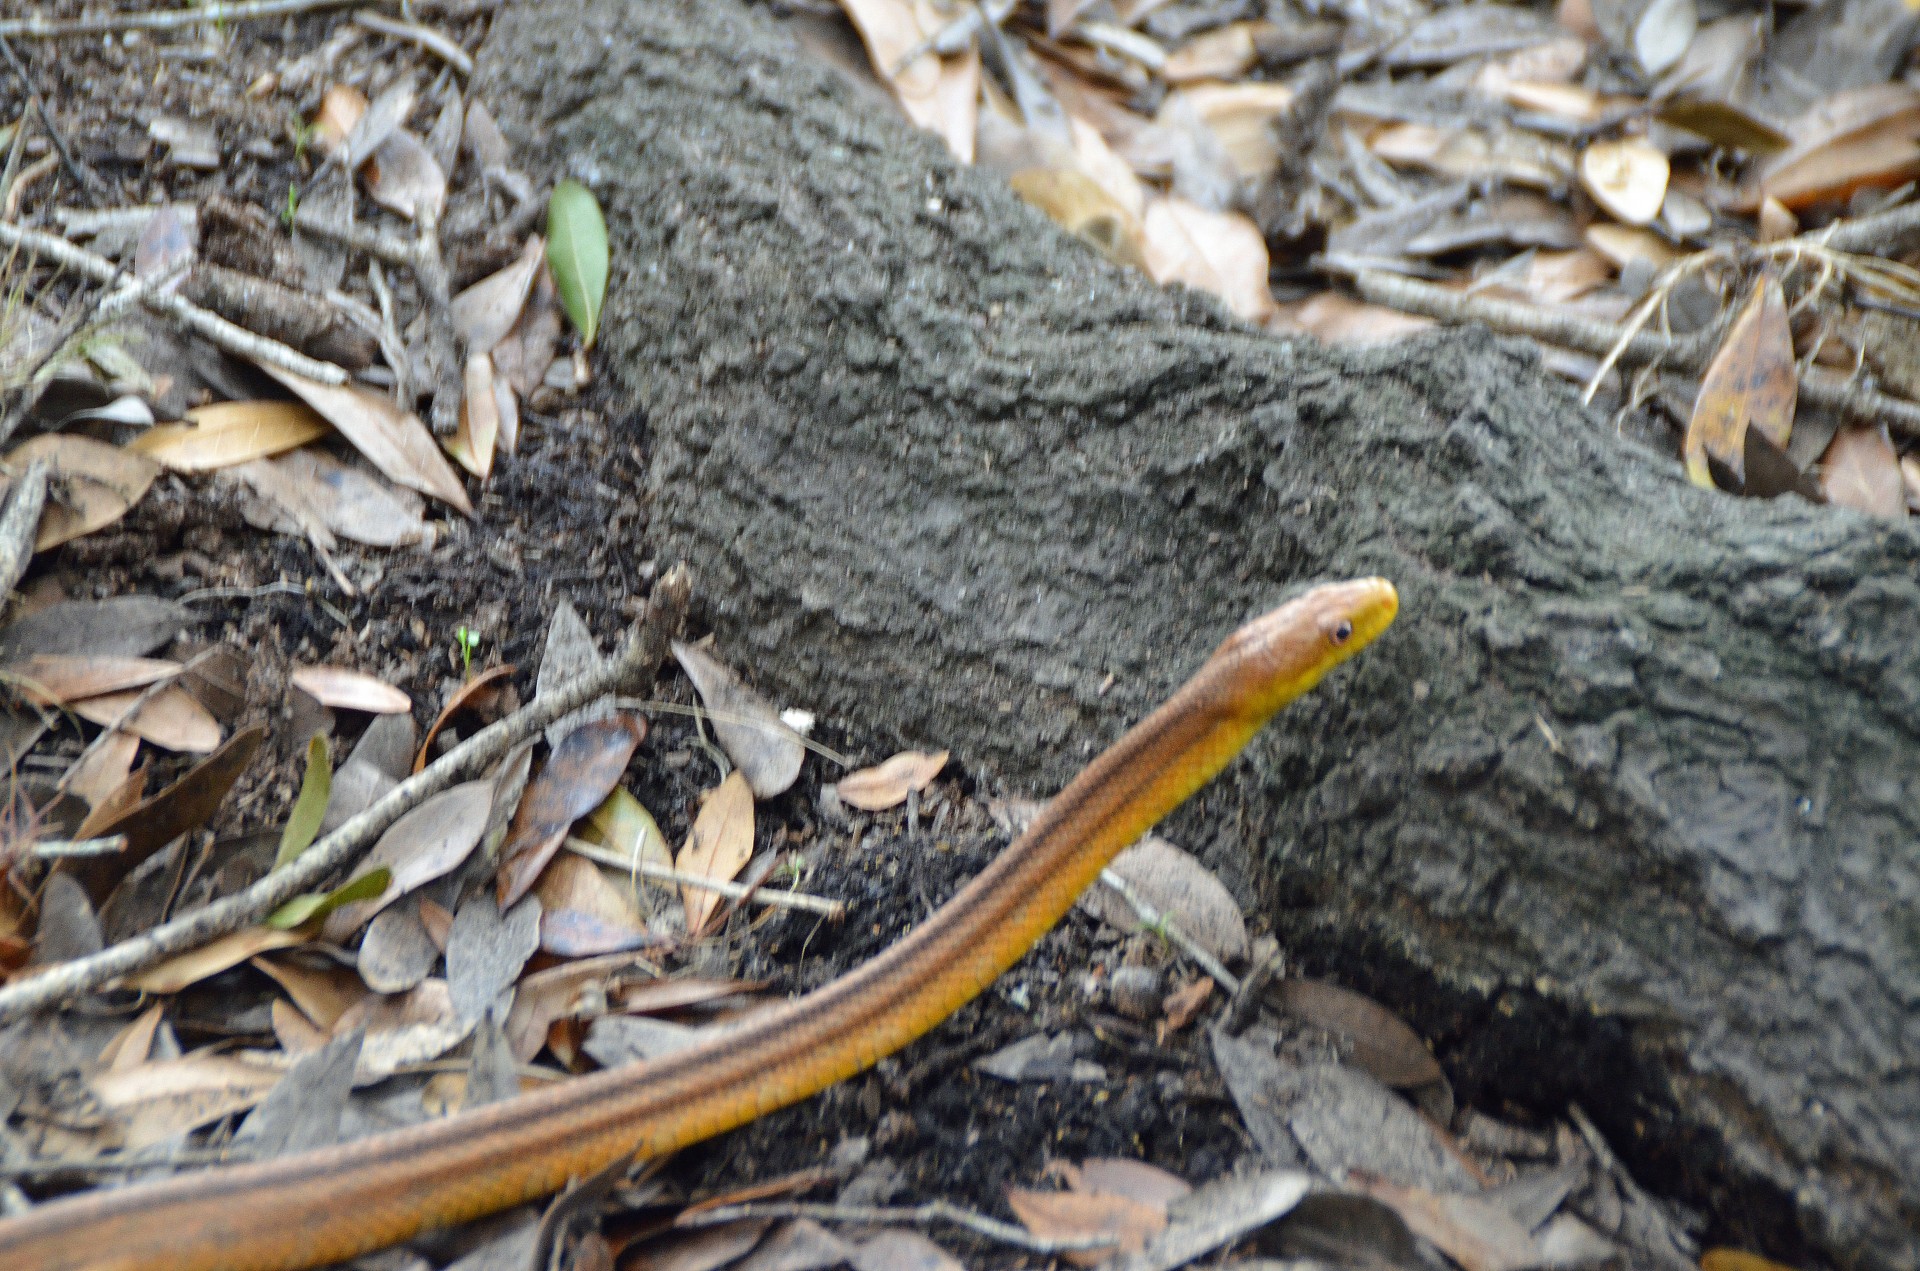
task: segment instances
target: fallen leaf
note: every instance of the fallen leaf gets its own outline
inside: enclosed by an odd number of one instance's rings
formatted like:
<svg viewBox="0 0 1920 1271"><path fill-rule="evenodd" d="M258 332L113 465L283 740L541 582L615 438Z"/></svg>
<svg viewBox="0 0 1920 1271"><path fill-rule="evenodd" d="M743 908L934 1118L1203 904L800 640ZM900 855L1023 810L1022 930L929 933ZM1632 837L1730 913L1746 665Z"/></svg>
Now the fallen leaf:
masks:
<svg viewBox="0 0 1920 1271"><path fill-rule="evenodd" d="M155 1003L130 1022L102 1048L95 1062L100 1071L124 1072L138 1067L145 1063L151 1050L154 1036L165 1013L165 1003Z"/></svg>
<svg viewBox="0 0 1920 1271"><path fill-rule="evenodd" d="M577 182L564 179L557 183L549 200L546 254L562 307L580 333L584 347L591 348L596 339L608 281L610 256L607 229L599 204L591 191Z"/></svg>
<svg viewBox="0 0 1920 1271"><path fill-rule="evenodd" d="M1362 302L1336 292L1322 292L1302 304L1278 307L1268 326L1272 328L1306 334L1327 344L1365 346L1390 342L1431 328L1435 325L1433 320L1383 306Z"/></svg>
<svg viewBox="0 0 1920 1271"><path fill-rule="evenodd" d="M199 1054L172 1060L156 1061L126 1071L98 1073L88 1083L94 1095L117 1119L123 1128L122 1147L131 1151L161 1143L184 1131L195 1129L256 1105L278 1081L283 1074L224 1055Z"/></svg>
<svg viewBox="0 0 1920 1271"><path fill-rule="evenodd" d="M362 178L370 196L379 204L411 220L420 220L427 216L437 223L444 208L447 192L447 178L436 159L419 137L404 128L396 128L373 152L361 170Z"/></svg>
<svg viewBox="0 0 1920 1271"><path fill-rule="evenodd" d="M353 970L330 963L315 965L293 958L256 957L252 961L253 966L279 984L306 1018L319 1029L330 1032L347 1011L367 1000L369 993Z"/></svg>
<svg viewBox="0 0 1920 1271"><path fill-rule="evenodd" d="M1909 517L1900 460L1884 428L1842 428L1836 433L1821 462L1820 485L1828 501L1883 519L1904 521Z"/></svg>
<svg viewBox="0 0 1920 1271"><path fill-rule="evenodd" d="M131 733L117 732L77 760L65 779L69 792L88 802L90 819L95 816L112 816L138 802L144 787L144 771L136 778L131 768L141 741ZM90 837L76 831L76 837Z"/></svg>
<svg viewBox="0 0 1920 1271"><path fill-rule="evenodd" d="M358 88L344 84L332 84L325 90L319 108L311 121L313 146L324 156L333 156L368 111L369 101Z"/></svg>
<svg viewBox="0 0 1920 1271"><path fill-rule="evenodd" d="M1730 473L1737 487L1745 482L1745 434L1749 426L1757 428L1776 446L1784 450L1788 442L1797 400L1797 369L1782 287L1778 278L1769 272L1756 287L1704 373L1683 444L1687 475L1697 486L1715 488L1710 459Z"/></svg>
<svg viewBox="0 0 1920 1271"><path fill-rule="evenodd" d="M1168 1037L1186 1027L1207 1001L1215 986L1211 978L1204 976L1192 983L1167 995L1163 1007L1165 1015L1157 1030L1157 1041L1163 1046Z"/></svg>
<svg viewBox="0 0 1920 1271"><path fill-rule="evenodd" d="M519 322L548 247L546 240L534 234L513 263L471 285L451 300L451 315L456 329L469 355L489 354ZM600 285L603 298L605 282L604 265ZM550 203L549 216L554 214ZM556 189L555 198L562 197Z"/></svg>
<svg viewBox="0 0 1920 1271"><path fill-rule="evenodd" d="M265 925L280 929L294 929L317 923L345 905L374 901L388 891L393 872L385 865L354 876L338 887L324 893L302 893L284 902L267 916Z"/></svg>
<svg viewBox="0 0 1920 1271"><path fill-rule="evenodd" d="M1229 892L1209 870L1194 857L1160 837L1151 834L1119 854L1109 867L1160 913L1173 919L1189 936L1223 962L1245 958L1249 945L1244 918ZM1139 931L1141 924L1135 912L1118 893L1098 882L1078 901L1090 914L1123 932Z"/></svg>
<svg viewBox="0 0 1920 1271"><path fill-rule="evenodd" d="M500 682L512 674L514 668L511 664L487 668L466 680L456 689L424 735L421 745L415 757L411 771L416 775L426 767L434 740L449 720L464 710L480 708L482 703L497 695L501 686Z"/></svg>
<svg viewBox="0 0 1920 1271"><path fill-rule="evenodd" d="M467 515L472 515L472 506L460 482L419 417L382 395L356 385L329 386L260 362L261 368L296 394L344 435L372 464L393 481L439 499Z"/></svg>
<svg viewBox="0 0 1920 1271"><path fill-rule="evenodd" d="M1623 140L1591 143L1581 154L1579 169L1582 185L1597 203L1617 220L1632 226L1645 226L1658 217L1670 178L1670 165L1665 153L1637 137Z"/></svg>
<svg viewBox="0 0 1920 1271"><path fill-rule="evenodd" d="M291 683L311 696L322 705L330 708L360 711L373 714L398 714L411 712L412 704L410 697L400 690L369 674L332 666L312 666L294 669L290 677Z"/></svg>
<svg viewBox="0 0 1920 1271"><path fill-rule="evenodd" d="M424 520L425 504L421 496L358 466L347 464L322 451L309 448L233 468L227 475L244 483L271 505L271 513L263 516L242 507L250 523L275 532L313 536L331 551L331 535L374 546L391 547L418 545L430 549L438 540L438 529Z"/></svg>
<svg viewBox="0 0 1920 1271"><path fill-rule="evenodd" d="M785 724L767 701L745 685L733 671L704 649L676 641L672 645L673 653L695 687L710 715L714 732L722 748L745 777L755 798L768 799L786 790L796 781L805 753L801 737Z"/></svg>
<svg viewBox="0 0 1920 1271"><path fill-rule="evenodd" d="M504 1030L511 1051L521 1063L531 1060L545 1043L550 1023L565 1016L586 986L598 983L603 989L608 979L643 962L639 954L623 952L565 963L526 975L516 987L515 996Z"/></svg>
<svg viewBox="0 0 1920 1271"><path fill-rule="evenodd" d="M1236 177L1254 182L1272 176L1280 160L1279 144L1272 129L1293 105L1297 95L1290 85L1274 82L1247 82L1236 84L1195 84L1170 92L1155 118L1162 123L1188 109L1213 133L1230 161Z"/></svg>
<svg viewBox="0 0 1920 1271"><path fill-rule="evenodd" d="M47 464L49 489L34 548L37 553L96 531L116 521L141 499L161 469L157 463L141 454L74 434L46 433L32 438L8 452L5 463L11 472L21 472L36 459Z"/></svg>
<svg viewBox="0 0 1920 1271"><path fill-rule="evenodd" d="M1492 1201L1471 1195L1433 1192L1422 1188L1403 1186L1356 1170L1346 1176L1347 1183L1394 1209L1413 1233L1431 1242L1467 1271L1513 1271L1541 1265L1546 1261L1528 1231L1506 1209Z"/></svg>
<svg viewBox="0 0 1920 1271"><path fill-rule="evenodd" d="M463 394L458 416L457 431L446 447L455 460L475 476L485 480L490 474L500 430L500 413L492 361L486 353L469 353L463 373Z"/></svg>
<svg viewBox="0 0 1920 1271"><path fill-rule="evenodd" d="M1891 188L1920 175L1920 89L1898 81L1839 91L1813 105L1787 129L1794 143L1767 163L1760 175L1760 194L1796 212L1817 203L1842 200L1861 188Z"/></svg>
<svg viewBox="0 0 1920 1271"><path fill-rule="evenodd" d="M181 687L169 685L154 694L120 725L121 729L164 749L188 753L208 753L218 748L221 740L220 726L202 704ZM105 726L118 721L141 696L140 690L102 695L69 704L72 711L84 719Z"/></svg>
<svg viewBox="0 0 1920 1271"><path fill-rule="evenodd" d="M1147 1162L1123 1158L1088 1158L1067 1175L1068 1186L1073 1191L1121 1196L1164 1212L1170 1204L1192 1193L1193 1188L1183 1179Z"/></svg>
<svg viewBox="0 0 1920 1271"><path fill-rule="evenodd" d="M1143 231L1148 275L1161 284L1178 282L1216 296L1244 321L1262 322L1275 311L1268 283L1269 261L1263 236L1250 219L1234 212L1211 212L1175 195L1152 200L1144 216Z"/></svg>
<svg viewBox="0 0 1920 1271"><path fill-rule="evenodd" d="M142 655L171 641L183 627L196 620L188 607L155 597L131 595L100 601L63 601L21 617L0 630L0 656L16 661L35 654L88 655Z"/></svg>
<svg viewBox="0 0 1920 1271"><path fill-rule="evenodd" d="M390 884L378 898L342 907L331 914L324 929L328 939L341 942L390 903L424 883L450 872L471 854L485 830L492 806L493 782L484 780L464 783L439 793L394 822L363 861L361 873L384 867L392 871Z"/></svg>
<svg viewBox="0 0 1920 1271"><path fill-rule="evenodd" d="M482 887L460 904L450 931L446 953L447 984L456 1020L469 1025L490 1011L502 993L517 981L528 959L539 949L541 904L536 896L526 896L501 913L491 892Z"/></svg>
<svg viewBox="0 0 1920 1271"><path fill-rule="evenodd" d="M291 450L326 436L332 428L315 410L301 402L258 400L221 403L195 408L185 413L190 423L155 426L139 435L126 447L174 471L196 473L230 467Z"/></svg>
<svg viewBox="0 0 1920 1271"><path fill-rule="evenodd" d="M1008 183L1018 196L1050 217L1064 229L1089 243L1114 263L1146 271L1141 225L1096 180L1077 170L1034 168L1014 173Z"/></svg>
<svg viewBox="0 0 1920 1271"><path fill-rule="evenodd" d="M752 855L754 832L753 794L744 775L737 770L705 797L675 866L678 870L707 878L730 882ZM716 892L682 886L682 898L690 937L697 937L722 899Z"/></svg>
<svg viewBox="0 0 1920 1271"><path fill-rule="evenodd" d="M917 1232L901 1229L883 1229L877 1234L853 1246L848 1260L855 1271L966 1271L964 1265L931 1239Z"/></svg>
<svg viewBox="0 0 1920 1271"><path fill-rule="evenodd" d="M1351 1060L1386 1085L1401 1088L1417 1087L1442 1079L1443 1071L1419 1035L1395 1014L1359 993L1317 980L1286 979L1273 986L1269 994L1282 1010L1345 1041Z"/></svg>
<svg viewBox="0 0 1920 1271"><path fill-rule="evenodd" d="M399 904L384 909L367 926L358 952L357 967L361 981L373 991L390 994L409 991L427 978L442 952L420 916L418 906Z"/></svg>
<svg viewBox="0 0 1920 1271"><path fill-rule="evenodd" d="M841 778L836 787L842 801L858 809L874 812L886 810L904 803L909 793L924 790L945 766L950 752L943 750L933 754L916 751L899 752L876 766L852 772Z"/></svg>
<svg viewBox="0 0 1920 1271"><path fill-rule="evenodd" d="M496 880L501 905L511 906L532 888L575 822L601 804L623 776L634 750L646 735L645 721L622 711L604 719L592 720L572 730L555 746L541 772L529 783L507 831Z"/></svg>
<svg viewBox="0 0 1920 1271"><path fill-rule="evenodd" d="M1053 1240L1106 1237L1112 1242L1105 1246L1065 1252L1058 1256L1075 1266L1093 1267L1117 1255L1138 1253L1147 1241L1165 1229L1167 1222L1165 1211L1123 1196L1102 1193L1048 1192L1009 1187L1006 1192L1007 1203L1027 1230L1037 1238Z"/></svg>
<svg viewBox="0 0 1920 1271"><path fill-rule="evenodd" d="M541 904L540 945L545 951L561 957L590 956L639 947L652 939L637 906L624 890L612 883L593 862L569 853L555 857L541 876L535 890Z"/></svg>
<svg viewBox="0 0 1920 1271"><path fill-rule="evenodd" d="M169 660L101 654L39 654L0 669L1 673L28 699L40 705L61 705L78 700L140 688L178 673L182 664Z"/></svg>
<svg viewBox="0 0 1920 1271"><path fill-rule="evenodd" d="M171 957L123 980L128 987L153 994L170 994L245 962L263 952L296 946L310 941L314 934L255 925L218 937L199 947Z"/></svg>
<svg viewBox="0 0 1920 1271"><path fill-rule="evenodd" d="M1588 245L1620 269L1635 261L1644 261L1658 270L1679 258L1679 252L1650 230L1596 221L1585 229L1583 236Z"/></svg>
<svg viewBox="0 0 1920 1271"><path fill-rule="evenodd" d="M358 1028L366 1030L355 1078L361 1084L393 1074L397 1069L438 1059L472 1032L472 1023L457 1020L446 980L428 979L406 994L385 997L373 994L347 1011L334 1025L333 1036L343 1036Z"/></svg>

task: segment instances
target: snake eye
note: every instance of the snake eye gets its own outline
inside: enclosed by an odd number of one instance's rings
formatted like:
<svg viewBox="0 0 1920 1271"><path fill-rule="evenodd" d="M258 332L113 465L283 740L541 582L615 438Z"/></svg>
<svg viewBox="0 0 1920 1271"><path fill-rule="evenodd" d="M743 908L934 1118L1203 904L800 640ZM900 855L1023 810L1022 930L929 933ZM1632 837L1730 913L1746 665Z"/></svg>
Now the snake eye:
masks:
<svg viewBox="0 0 1920 1271"><path fill-rule="evenodd" d="M1353 627L1351 621L1343 620L1332 630L1331 637L1335 644L1343 644L1353 635Z"/></svg>

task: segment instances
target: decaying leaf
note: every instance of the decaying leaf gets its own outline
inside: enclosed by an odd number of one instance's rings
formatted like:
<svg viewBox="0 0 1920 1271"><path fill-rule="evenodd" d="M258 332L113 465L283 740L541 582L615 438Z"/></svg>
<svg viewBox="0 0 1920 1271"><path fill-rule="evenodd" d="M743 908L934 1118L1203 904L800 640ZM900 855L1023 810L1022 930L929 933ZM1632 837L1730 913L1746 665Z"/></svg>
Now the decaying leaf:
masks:
<svg viewBox="0 0 1920 1271"><path fill-rule="evenodd" d="M916 751L905 751L896 754L876 766L849 773L835 785L842 802L865 811L882 811L904 803L909 793L924 790L945 766L950 752L944 750L932 754Z"/></svg>
<svg viewBox="0 0 1920 1271"><path fill-rule="evenodd" d="M128 987L155 994L170 994L245 962L263 952L302 944L313 938L312 934L254 926L219 937L197 948L167 959L124 980Z"/></svg>
<svg viewBox="0 0 1920 1271"><path fill-rule="evenodd" d="M631 894L610 880L595 863L573 854L561 854L550 863L534 889L541 902L540 946L548 952L563 957L591 956L640 947L653 939Z"/></svg>
<svg viewBox="0 0 1920 1271"><path fill-rule="evenodd" d="M1228 890L1196 858L1158 836L1148 835L1117 856L1110 867L1161 914L1171 917L1192 938L1220 959L1230 961L1245 957L1249 946L1244 918ZM1079 903L1097 918L1122 931L1137 931L1142 924L1133 910L1118 893L1100 883L1084 893Z"/></svg>
<svg viewBox="0 0 1920 1271"><path fill-rule="evenodd" d="M672 647L675 657L694 684L711 716L712 727L723 749L745 777L755 798L768 799L788 789L797 777L806 752L799 736L787 726L769 703L742 682L734 672L705 649L675 641Z"/></svg>
<svg viewBox="0 0 1920 1271"><path fill-rule="evenodd" d="M37 460L48 468L49 493L33 550L44 551L112 524L141 499L161 469L157 463L142 454L77 435L54 433L38 435L15 447L6 457L7 470L18 473Z"/></svg>
<svg viewBox="0 0 1920 1271"><path fill-rule="evenodd" d="M256 1105L280 1079L282 1073L224 1055L202 1054L154 1062L123 1071L100 1073L89 1082L96 1097L113 1113L121 1128L120 1145L131 1151L150 1146Z"/></svg>
<svg viewBox="0 0 1920 1271"><path fill-rule="evenodd" d="M1349 1184L1393 1208L1413 1233L1433 1243L1467 1271L1520 1271L1546 1262L1527 1229L1499 1204L1473 1195L1432 1192L1422 1188L1403 1186L1358 1171L1347 1176Z"/></svg>
<svg viewBox="0 0 1920 1271"><path fill-rule="evenodd" d="M519 321L547 250L547 241L534 234L513 263L471 285L452 299L452 319L469 355L490 353ZM599 285L603 299L605 283L604 264ZM555 198L565 200L556 189ZM597 322L598 299L594 301ZM573 213L563 210L563 218ZM569 249L579 250L570 242Z"/></svg>
<svg viewBox="0 0 1920 1271"><path fill-rule="evenodd" d="M1836 433L1823 458L1820 473L1820 486L1828 501L1887 520L1904 521L1908 516L1905 488L1899 458L1883 426L1879 428L1842 428Z"/></svg>
<svg viewBox="0 0 1920 1271"><path fill-rule="evenodd" d="M261 367L325 418L389 479L449 504L464 514L472 515L472 505L460 483L420 418L394 404L390 398L355 385L329 386L262 363Z"/></svg>
<svg viewBox="0 0 1920 1271"><path fill-rule="evenodd" d="M417 887L454 869L473 851L485 829L492 805L493 782L484 780L460 784L432 797L397 820L383 835L363 862L361 873L384 867L392 871L392 881L378 898L343 906L330 915L324 930L330 940L344 940L388 904Z"/></svg>
<svg viewBox="0 0 1920 1271"><path fill-rule="evenodd" d="M1418 1034L1397 1016L1363 995L1317 980L1285 979L1271 987L1270 996L1282 1010L1338 1037L1349 1047L1350 1059L1386 1085L1402 1088L1417 1087L1443 1078L1442 1070Z"/></svg>
<svg viewBox="0 0 1920 1271"><path fill-rule="evenodd" d="M88 698L138 689L178 673L182 664L171 660L101 654L39 654L0 669L0 676L27 699L41 705L56 706Z"/></svg>
<svg viewBox="0 0 1920 1271"><path fill-rule="evenodd" d="M500 902L509 907L530 890L561 845L571 825L600 805L624 774L634 750L647 734L644 720L623 712L580 725L560 740L539 774L529 783L506 834L497 879Z"/></svg>
<svg viewBox="0 0 1920 1271"><path fill-rule="evenodd" d="M1111 1245L1063 1253L1063 1258L1075 1266L1095 1267L1117 1254L1138 1253L1148 1241L1166 1228L1166 1211L1127 1197L1104 1193L1034 1191L1020 1188L1007 1188L1007 1203L1030 1233L1043 1239L1110 1238Z"/></svg>
<svg viewBox="0 0 1920 1271"><path fill-rule="evenodd" d="M1757 428L1781 450L1788 444L1797 399L1798 377L1782 286L1771 273L1762 279L1726 336L1703 377L1683 445L1688 478L1705 489L1715 486L1710 461L1727 471L1737 487L1745 482L1745 433L1749 427Z"/></svg>
<svg viewBox="0 0 1920 1271"><path fill-rule="evenodd" d="M675 865L681 871L723 881L734 878L752 855L754 832L753 794L743 773L736 771L706 796ZM682 896L689 934L698 935L723 898L710 890L682 887Z"/></svg>
<svg viewBox="0 0 1920 1271"><path fill-rule="evenodd" d="M165 749L188 753L208 753L218 748L222 734L218 723L199 701L179 686L166 686L137 706L142 695L141 690L107 694L72 703L70 708L80 717L104 726L118 722L122 729Z"/></svg>

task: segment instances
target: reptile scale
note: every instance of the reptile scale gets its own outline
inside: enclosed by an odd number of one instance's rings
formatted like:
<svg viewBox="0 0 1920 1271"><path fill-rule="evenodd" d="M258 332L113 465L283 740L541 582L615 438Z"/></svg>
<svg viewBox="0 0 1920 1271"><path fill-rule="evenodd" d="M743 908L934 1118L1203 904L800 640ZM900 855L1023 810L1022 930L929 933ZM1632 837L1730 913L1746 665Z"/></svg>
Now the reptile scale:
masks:
<svg viewBox="0 0 1920 1271"><path fill-rule="evenodd" d="M1272 716L1386 629L1397 613L1397 593L1384 579L1365 579L1320 586L1236 631L1170 699L1089 764L1007 849L931 917L877 957L807 996L656 1061L612 1069L446 1119L321 1150L61 1199L0 1222L0 1267L7 1271L288 1271L324 1265L549 1194L630 1154L651 1159L738 1126L852 1076L922 1035L991 984L1053 926L1114 856L1216 775Z"/></svg>

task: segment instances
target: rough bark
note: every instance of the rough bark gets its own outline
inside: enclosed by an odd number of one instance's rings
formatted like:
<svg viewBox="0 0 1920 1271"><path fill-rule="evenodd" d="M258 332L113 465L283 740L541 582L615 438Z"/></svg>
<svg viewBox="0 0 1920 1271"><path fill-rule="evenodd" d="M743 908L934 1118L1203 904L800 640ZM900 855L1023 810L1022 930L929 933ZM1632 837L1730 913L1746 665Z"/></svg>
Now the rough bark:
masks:
<svg viewBox="0 0 1920 1271"><path fill-rule="evenodd" d="M503 13L489 45L481 89L520 143L592 183L608 211L617 266L601 357L652 432L654 517L665 559L688 558L725 654L774 692L887 738L953 747L969 764L1034 790L1055 784L1192 670L1219 637L1305 579L1379 572L1402 587L1403 617L1388 637L1280 723L1173 831L1225 868L1239 855L1277 930L1304 957L1389 996L1438 1039L1457 1077L1509 1097L1581 1102L1648 1175L1712 1207L1724 1238L1864 1268L1920 1267L1920 870L1914 845L1920 781L1920 538L1838 510L1731 500L1687 487L1674 463L1627 447L1518 348L1466 333L1361 353L1322 350L1244 329L1201 296L1159 290L1057 234L988 175L962 169L735 4L557 0Z"/></svg>

